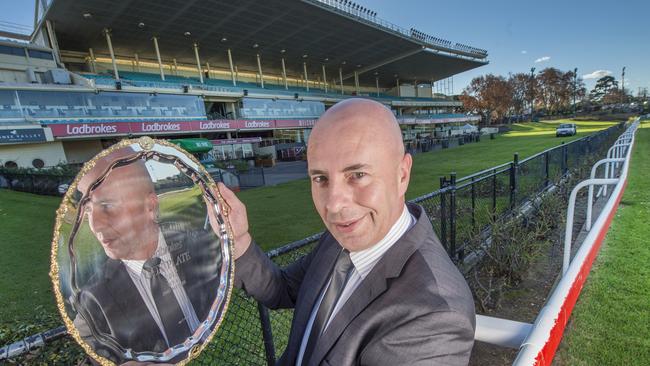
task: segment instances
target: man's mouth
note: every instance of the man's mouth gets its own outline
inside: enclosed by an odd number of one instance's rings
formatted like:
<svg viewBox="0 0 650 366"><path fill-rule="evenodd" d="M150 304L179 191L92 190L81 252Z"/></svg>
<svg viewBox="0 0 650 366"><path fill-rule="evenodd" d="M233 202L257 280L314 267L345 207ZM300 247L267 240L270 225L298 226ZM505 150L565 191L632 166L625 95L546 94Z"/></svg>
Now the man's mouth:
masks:
<svg viewBox="0 0 650 366"><path fill-rule="evenodd" d="M356 219L343 221L334 223L335 226L338 231L344 233L348 233L354 231L359 225L361 221L361 220L364 217Z"/></svg>

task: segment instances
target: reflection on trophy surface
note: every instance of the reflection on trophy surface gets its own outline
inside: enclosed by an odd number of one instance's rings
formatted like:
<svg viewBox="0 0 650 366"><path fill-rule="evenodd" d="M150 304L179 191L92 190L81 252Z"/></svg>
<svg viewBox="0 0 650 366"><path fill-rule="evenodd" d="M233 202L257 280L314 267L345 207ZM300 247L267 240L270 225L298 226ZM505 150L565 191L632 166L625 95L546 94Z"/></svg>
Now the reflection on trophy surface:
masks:
<svg viewBox="0 0 650 366"><path fill-rule="evenodd" d="M103 263L96 263L86 281L77 282L80 290L76 305L79 312L73 320L80 335L99 355L120 363L128 359L103 340L112 339L123 349L135 352L153 352L160 353L184 342L195 333L203 321L207 318L218 291L222 264L219 240L210 227L204 225L206 213L200 190L172 165L139 159L125 164L113 164L116 160L135 155L130 146L118 150L97 161L95 166L78 182L78 189L86 199L82 209L85 213L89 230L107 257ZM167 185L162 183L185 178L185 184ZM75 240L75 246L86 245L82 241L84 236L80 235ZM171 207L166 213L161 212L161 206Z"/></svg>

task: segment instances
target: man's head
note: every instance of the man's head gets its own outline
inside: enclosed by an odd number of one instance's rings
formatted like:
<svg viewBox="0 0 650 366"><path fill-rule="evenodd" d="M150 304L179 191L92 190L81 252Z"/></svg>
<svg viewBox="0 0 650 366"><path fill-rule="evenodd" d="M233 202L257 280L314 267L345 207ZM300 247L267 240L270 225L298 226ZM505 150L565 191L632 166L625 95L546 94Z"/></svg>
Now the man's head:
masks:
<svg viewBox="0 0 650 366"><path fill-rule="evenodd" d="M405 154L400 128L391 111L379 103L364 99L349 99L335 105L324 113L316 124L310 136L308 147L308 165L314 204L325 225L341 245L351 251L363 250L375 244L384 237L402 213L412 162L411 155Z"/></svg>
<svg viewBox="0 0 650 366"><path fill-rule="evenodd" d="M90 193L90 199L85 208L88 217L90 229L99 241L108 257L114 259L145 260L151 257L156 250L158 239L158 226L156 219L158 212L158 200L148 172L143 161L138 161L128 165L113 169L99 186ZM122 158L134 152L129 147L117 151L98 161L94 168L79 181L79 188L85 195L93 183L108 166L117 159Z"/></svg>

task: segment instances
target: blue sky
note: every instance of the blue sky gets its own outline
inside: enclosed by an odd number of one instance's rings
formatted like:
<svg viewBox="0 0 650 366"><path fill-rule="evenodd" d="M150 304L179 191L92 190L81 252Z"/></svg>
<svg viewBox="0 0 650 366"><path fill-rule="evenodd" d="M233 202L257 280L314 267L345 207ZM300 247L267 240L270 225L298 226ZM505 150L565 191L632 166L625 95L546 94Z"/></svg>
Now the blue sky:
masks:
<svg viewBox="0 0 650 366"><path fill-rule="evenodd" d="M593 87L595 79L590 79L588 75L601 76L607 71L620 80L622 67L626 66L626 86L636 94L639 87L650 88L650 19L650 1L634 0L605 1L567 0L526 1L498 0L434 1L430 0L356 0L360 4L377 12L379 17L408 29L412 27L434 36L489 50L490 65L454 76L454 85L457 94L473 77L489 73L506 75L510 72L528 72L532 66L540 70L546 67L555 67L566 71L578 67L580 75L584 77L588 88ZM31 26L33 19L33 0L1 0L0 5L0 29L3 22L11 22Z"/></svg>

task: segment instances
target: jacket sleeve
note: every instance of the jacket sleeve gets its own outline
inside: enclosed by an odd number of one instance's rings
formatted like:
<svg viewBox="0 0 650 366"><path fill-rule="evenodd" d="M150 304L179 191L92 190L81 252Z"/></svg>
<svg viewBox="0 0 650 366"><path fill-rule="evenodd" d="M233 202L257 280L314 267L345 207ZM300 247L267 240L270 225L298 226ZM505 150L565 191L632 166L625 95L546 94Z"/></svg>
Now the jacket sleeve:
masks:
<svg viewBox="0 0 650 366"><path fill-rule="evenodd" d="M361 355L360 365L393 365L402 364L428 366L446 365L453 366L467 366L469 361L474 342L474 322L464 314L451 310L446 311L430 312L418 317L401 322L387 332L375 342L368 345Z"/></svg>
<svg viewBox="0 0 650 366"><path fill-rule="evenodd" d="M284 268L279 267L253 242L242 256L235 261L235 286L242 289L248 294L271 309L286 308L293 308L304 276L325 235L323 235L318 246L308 254Z"/></svg>

